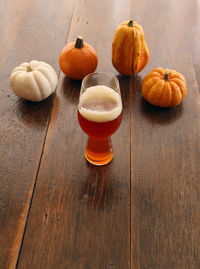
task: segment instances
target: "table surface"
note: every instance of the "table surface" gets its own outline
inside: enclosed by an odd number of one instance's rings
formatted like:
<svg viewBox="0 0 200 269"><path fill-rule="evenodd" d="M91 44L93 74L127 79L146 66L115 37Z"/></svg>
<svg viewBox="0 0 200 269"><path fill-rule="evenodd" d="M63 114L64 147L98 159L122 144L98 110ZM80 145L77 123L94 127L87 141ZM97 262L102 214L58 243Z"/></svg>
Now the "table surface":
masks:
<svg viewBox="0 0 200 269"><path fill-rule="evenodd" d="M0 34L1 38L0 53L0 73L1 79L0 96L0 268L67 269L106 269L110 268L123 269L129 268L146 269L200 269L200 263L200 98L199 92L200 78L200 2L196 0L170 0L166 1L150 0L103 0L58 1L50 0L5 0L0 2ZM79 34L96 49L99 59L97 71L112 72L119 78L124 109L122 125L112 138L115 156L111 163L102 167L96 167L87 163L83 154L87 138L78 125L76 113L81 81L74 81L66 77L59 69L58 58L64 44L75 40ZM120 76L114 69L111 62L111 45L116 26L121 22L132 18L143 26L150 53L150 61L143 71L131 77ZM25 101L15 96L9 85L9 77L13 68L21 63L33 59L42 60L51 64L59 75L59 80L56 93L43 102L33 103ZM177 70L187 78L188 94L179 107L168 109L156 108L144 101L141 94L141 83L145 75L155 68L160 66Z"/></svg>

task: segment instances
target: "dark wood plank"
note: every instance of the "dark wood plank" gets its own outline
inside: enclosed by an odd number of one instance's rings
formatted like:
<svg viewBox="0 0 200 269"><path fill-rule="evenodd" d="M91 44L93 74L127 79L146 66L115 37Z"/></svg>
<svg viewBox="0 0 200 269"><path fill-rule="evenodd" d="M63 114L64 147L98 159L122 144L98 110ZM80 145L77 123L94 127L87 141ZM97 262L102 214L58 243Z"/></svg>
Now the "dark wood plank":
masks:
<svg viewBox="0 0 200 269"><path fill-rule="evenodd" d="M70 80L61 75L59 88L55 99L44 151L24 240L19 261L18 268L68 268L72 269L83 268L87 269L94 268L129 268L130 254L130 202L130 119L129 78L119 78L123 97L124 108L123 121L121 127L112 139L115 153L115 159L105 167L97 167L87 164L83 154L86 143L86 137L78 125L77 116L77 106L81 83ZM111 45L115 27L120 22L129 16L129 7L123 0L119 0L115 12L111 12L115 4L115 0L97 1L77 1L69 34L68 42L74 40L77 35L81 34L97 51L99 58L98 70L114 72L111 62ZM122 8L125 4L126 8Z"/></svg>
<svg viewBox="0 0 200 269"><path fill-rule="evenodd" d="M9 77L13 68L24 61L29 61L33 59L43 60L49 63L58 71L58 56L61 48L65 41L73 9L73 1L59 1L59 5L55 5L55 1L44 1L10 0L8 1L0 1L0 14L1 18L0 31L1 40L0 55L1 92L0 105L0 194L0 268L15 268L28 212L41 155L52 106L53 96L41 103L36 104L25 102L13 94L9 85Z"/></svg>
<svg viewBox="0 0 200 269"><path fill-rule="evenodd" d="M200 268L199 246L200 242L200 194L200 167L199 163L200 157L200 98L191 55L191 47L189 47L187 38L189 29L184 17L192 20L196 28L200 11L191 14L189 6L195 5L196 1L159 1L153 0L135 3L132 12L133 17L143 25L150 51L150 62L146 69L133 80L132 133L132 185L131 195L132 215L131 221L132 235L132 268L164 269L175 268L192 268L196 269ZM154 68L160 66L172 68L184 74L188 83L188 94L182 104L176 108L168 109L155 108L144 101L141 95L141 82L144 76ZM196 38L190 40L191 45ZM185 6L184 10L178 7Z"/></svg>
<svg viewBox="0 0 200 269"><path fill-rule="evenodd" d="M184 32L185 42L188 48L188 53L190 53L192 57L192 61L194 69L195 69L196 77L199 87L199 93L200 91L200 52L199 54L200 48L200 41L199 43L200 35L200 27L199 18L200 8L200 4L198 0L193 0L192 5L191 2L185 1L181 2L180 6L178 1L176 4L176 9L179 4L179 9L176 10L176 14L177 12L179 17L179 21L183 26ZM184 13L184 16L180 15Z"/></svg>

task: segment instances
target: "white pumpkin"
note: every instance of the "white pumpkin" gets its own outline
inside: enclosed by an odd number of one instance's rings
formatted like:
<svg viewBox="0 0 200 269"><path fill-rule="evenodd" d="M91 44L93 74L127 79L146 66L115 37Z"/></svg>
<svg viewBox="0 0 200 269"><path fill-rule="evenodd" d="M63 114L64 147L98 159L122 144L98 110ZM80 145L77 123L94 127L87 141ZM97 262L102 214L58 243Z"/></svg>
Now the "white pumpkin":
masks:
<svg viewBox="0 0 200 269"><path fill-rule="evenodd" d="M44 100L54 92L56 88L58 80L58 76L52 66L42 61L33 60L29 63L26 62L21 64L12 71L10 78L10 85L14 93L18 96L31 101L35 101L35 102Z"/></svg>

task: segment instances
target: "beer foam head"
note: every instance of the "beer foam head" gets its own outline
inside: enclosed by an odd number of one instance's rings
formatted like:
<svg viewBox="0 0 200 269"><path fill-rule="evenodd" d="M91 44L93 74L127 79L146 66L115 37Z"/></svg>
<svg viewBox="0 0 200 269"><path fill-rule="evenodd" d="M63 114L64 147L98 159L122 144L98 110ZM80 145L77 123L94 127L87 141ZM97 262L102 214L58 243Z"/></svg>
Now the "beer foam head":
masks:
<svg viewBox="0 0 200 269"><path fill-rule="evenodd" d="M103 85L98 85L91 87L87 88L85 92L80 96L79 107L79 111L82 116L87 119L91 121L98 122L105 122L113 120L119 116L122 110L122 107L121 98L119 94L111 88Z"/></svg>

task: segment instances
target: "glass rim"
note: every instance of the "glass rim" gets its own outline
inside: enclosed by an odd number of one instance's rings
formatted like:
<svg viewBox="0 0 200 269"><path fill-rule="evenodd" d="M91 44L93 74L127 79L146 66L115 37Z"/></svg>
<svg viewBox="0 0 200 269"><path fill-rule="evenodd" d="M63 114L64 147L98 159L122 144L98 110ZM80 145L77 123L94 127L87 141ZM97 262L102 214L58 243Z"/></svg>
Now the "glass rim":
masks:
<svg viewBox="0 0 200 269"><path fill-rule="evenodd" d="M102 75L107 75L113 78L115 81L118 89L120 89L119 81L115 75L113 73L109 72L100 72L102 71L98 72L98 71L96 72L90 73L83 78L82 82L82 86L85 90L86 88L84 87L84 83L88 78L93 76L94 75L99 75L97 74Z"/></svg>

